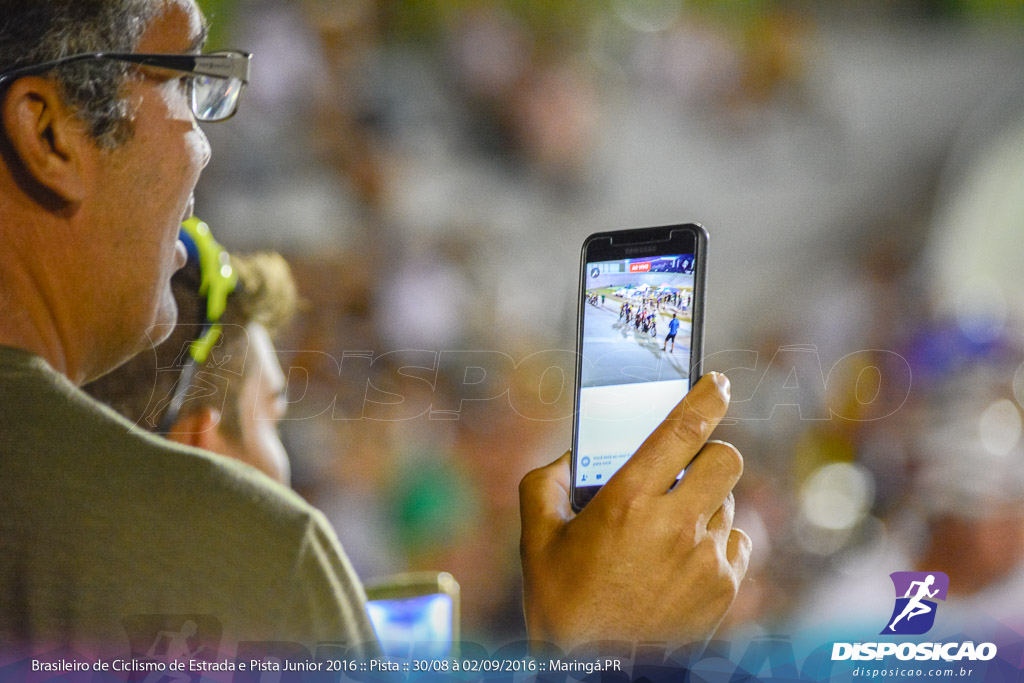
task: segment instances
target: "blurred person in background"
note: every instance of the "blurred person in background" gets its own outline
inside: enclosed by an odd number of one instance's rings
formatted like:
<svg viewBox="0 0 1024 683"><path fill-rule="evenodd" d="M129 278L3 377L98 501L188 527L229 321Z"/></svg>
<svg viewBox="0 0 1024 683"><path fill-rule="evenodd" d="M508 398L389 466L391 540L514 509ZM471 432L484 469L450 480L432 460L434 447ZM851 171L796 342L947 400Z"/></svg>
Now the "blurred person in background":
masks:
<svg viewBox="0 0 1024 683"><path fill-rule="evenodd" d="M907 407L914 413L913 426L900 445L910 454L910 480L906 497L871 544L845 554L840 567L808 591L795 611L795 625L854 624L883 620L892 607L893 591L888 575L897 571L941 571L949 576L949 594L938 613L936 623L957 631L988 617L1018 628L1024 626L1019 608L1024 591L1024 445L1020 441L1022 417L1007 380L1013 371L991 356L948 374L921 405Z"/></svg>
<svg viewBox="0 0 1024 683"><path fill-rule="evenodd" d="M83 388L89 395L110 406L135 424L155 432L165 421L173 393L186 390L185 399L163 434L171 440L238 459L287 486L290 478L289 461L276 428L286 409L285 378L272 343L273 336L293 316L299 298L287 262L278 254L231 255L230 264L239 279L218 321L221 331L217 345L186 387L179 386L183 376L181 358L188 358L188 349L206 325L198 322L206 316L207 298L199 294L203 276L197 252L192 252L186 266L174 274L171 283L178 309L178 321L168 338L150 351L143 352L114 371Z"/></svg>
<svg viewBox="0 0 1024 683"><path fill-rule="evenodd" d="M818 566L793 593L800 596L791 607L792 623L798 626L873 620L891 609L892 587L887 577L891 571L942 571L950 577L949 596L938 612L936 624L952 634L994 620L1020 632L1024 627L1019 605L1024 598L1024 451L1021 410L1024 401L1024 346L1020 343L1024 308L1024 286L1020 274L1020 239L1024 208L1018 189L1024 181L1024 119L1019 118L1020 84L981 103L959 132L959 142L946 161L941 189L922 221L930 224L927 242L901 260L912 267L899 281L872 279L886 286L865 302L876 330L862 345L897 349L912 370L913 392L898 395L891 418L850 423L839 460L864 483L862 515L842 533L847 537L802 564ZM853 488L813 491L812 481L806 481L799 495L820 496L830 492L832 510L857 497ZM891 262L878 272L899 272Z"/></svg>

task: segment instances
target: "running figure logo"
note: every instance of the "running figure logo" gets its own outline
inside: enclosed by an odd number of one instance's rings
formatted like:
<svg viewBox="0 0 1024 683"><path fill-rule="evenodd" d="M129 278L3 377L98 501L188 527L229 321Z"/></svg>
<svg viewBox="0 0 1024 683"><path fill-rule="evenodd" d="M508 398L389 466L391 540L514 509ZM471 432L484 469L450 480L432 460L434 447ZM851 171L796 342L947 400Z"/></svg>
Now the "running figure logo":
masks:
<svg viewBox="0 0 1024 683"><path fill-rule="evenodd" d="M949 577L943 572L895 572L889 575L895 587L896 598L894 608L887 625L881 634L919 635L925 633L932 628L936 615L937 604L934 600L945 600L948 591Z"/></svg>

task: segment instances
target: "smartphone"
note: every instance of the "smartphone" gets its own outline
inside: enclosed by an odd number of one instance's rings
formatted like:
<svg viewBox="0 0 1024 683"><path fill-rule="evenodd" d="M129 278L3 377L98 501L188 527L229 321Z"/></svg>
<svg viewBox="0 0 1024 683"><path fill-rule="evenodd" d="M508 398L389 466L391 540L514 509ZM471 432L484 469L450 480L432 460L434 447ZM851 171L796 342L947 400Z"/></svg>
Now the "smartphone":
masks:
<svg viewBox="0 0 1024 683"><path fill-rule="evenodd" d="M582 247L578 328L571 499L574 510L580 511L658 426L701 376L708 234L699 223L668 226L597 233L587 238Z"/></svg>
<svg viewBox="0 0 1024 683"><path fill-rule="evenodd" d="M384 655L400 657L438 658L457 656L456 647L459 637L459 584L448 572L427 572L397 574L366 582L364 586L367 596L367 611L378 638Z"/></svg>

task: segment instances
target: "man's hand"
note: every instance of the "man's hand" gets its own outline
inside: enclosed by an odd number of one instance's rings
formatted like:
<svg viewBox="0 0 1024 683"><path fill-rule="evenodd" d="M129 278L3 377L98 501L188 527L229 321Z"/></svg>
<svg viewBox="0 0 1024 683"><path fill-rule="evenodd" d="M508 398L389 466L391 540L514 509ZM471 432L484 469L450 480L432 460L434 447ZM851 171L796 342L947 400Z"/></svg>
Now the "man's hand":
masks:
<svg viewBox="0 0 1024 683"><path fill-rule="evenodd" d="M748 564L752 544L744 532L733 528L734 501L731 491L743 471L742 457L732 445L707 439L727 410L730 390L726 376L712 372L700 380L679 405L577 516L569 506L570 470L568 453L552 464L528 473L520 485L522 529L521 549L524 577L524 603L530 639L550 641L564 648L600 639L653 640L677 643L701 641L711 636L733 601ZM675 490L668 489L683 468L687 472Z"/></svg>

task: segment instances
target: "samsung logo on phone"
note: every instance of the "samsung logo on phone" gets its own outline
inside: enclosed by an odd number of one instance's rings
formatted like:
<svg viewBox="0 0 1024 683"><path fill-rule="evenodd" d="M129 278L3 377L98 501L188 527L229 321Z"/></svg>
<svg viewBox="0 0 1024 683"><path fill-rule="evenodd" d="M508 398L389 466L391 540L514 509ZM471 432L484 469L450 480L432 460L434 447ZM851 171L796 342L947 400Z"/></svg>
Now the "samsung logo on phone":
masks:
<svg viewBox="0 0 1024 683"><path fill-rule="evenodd" d="M658 249L657 245L649 245L651 246L633 247L627 247L625 250L625 255L627 256L643 254L650 254L655 253Z"/></svg>

